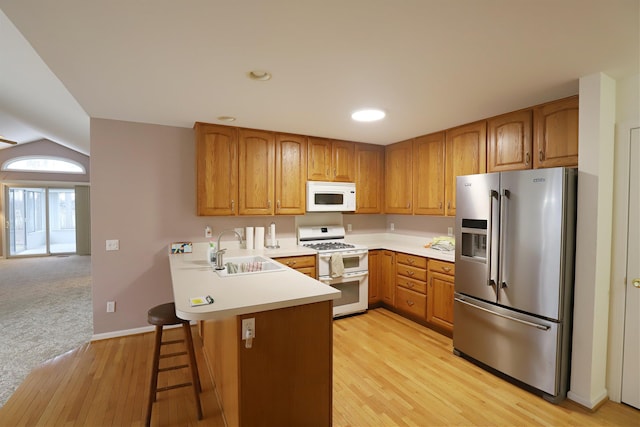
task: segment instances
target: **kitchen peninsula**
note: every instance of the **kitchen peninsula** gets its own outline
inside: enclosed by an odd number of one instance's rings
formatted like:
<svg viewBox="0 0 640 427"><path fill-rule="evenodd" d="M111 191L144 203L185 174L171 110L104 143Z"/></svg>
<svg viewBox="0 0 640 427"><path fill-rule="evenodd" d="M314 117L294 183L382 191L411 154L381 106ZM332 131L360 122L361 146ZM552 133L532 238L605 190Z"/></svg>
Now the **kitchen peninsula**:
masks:
<svg viewBox="0 0 640 427"><path fill-rule="evenodd" d="M208 373L214 378L217 393L228 426L267 425L307 425L330 426L332 417L332 301L340 296L340 292L288 267L277 271L221 277L208 265L205 254L206 246L195 244L193 253L170 255L170 264L173 289L177 315L183 319L199 321ZM256 321L252 340L243 340L242 320L251 318ZM189 298L210 295L215 301L211 304L192 307ZM226 257L252 255L252 251L239 250L229 253ZM281 251L267 256L292 256L290 252Z"/></svg>

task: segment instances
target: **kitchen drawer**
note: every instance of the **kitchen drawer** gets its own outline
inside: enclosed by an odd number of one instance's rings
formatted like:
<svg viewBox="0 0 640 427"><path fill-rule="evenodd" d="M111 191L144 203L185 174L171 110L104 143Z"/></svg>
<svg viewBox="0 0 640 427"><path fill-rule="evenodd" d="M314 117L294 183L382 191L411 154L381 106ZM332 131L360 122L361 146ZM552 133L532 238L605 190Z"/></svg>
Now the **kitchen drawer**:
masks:
<svg viewBox="0 0 640 427"><path fill-rule="evenodd" d="M415 280L419 280L426 281L427 275L426 271L427 270L398 263L397 262L396 269L396 273L400 276L404 276Z"/></svg>
<svg viewBox="0 0 640 427"><path fill-rule="evenodd" d="M427 259L423 257L397 252L396 255L396 263L403 264L415 267L426 269L427 265Z"/></svg>
<svg viewBox="0 0 640 427"><path fill-rule="evenodd" d="M412 290L419 293L426 294L426 281L412 279L402 275L398 275L396 279L396 283L397 285L407 289Z"/></svg>
<svg viewBox="0 0 640 427"><path fill-rule="evenodd" d="M423 319L426 313L426 296L417 292L400 287L396 287L396 296L395 305L396 309Z"/></svg>
<svg viewBox="0 0 640 427"><path fill-rule="evenodd" d="M296 268L296 270L300 272L313 278L316 278L316 271L315 267L304 267L300 268Z"/></svg>
<svg viewBox="0 0 640 427"><path fill-rule="evenodd" d="M309 255L307 256L283 257L277 258L273 258L278 262L287 266L294 269L299 269L303 268L312 267L315 269L316 265L316 255Z"/></svg>
<svg viewBox="0 0 640 427"><path fill-rule="evenodd" d="M448 262L431 259L429 261L429 270L432 271L453 276L455 276L455 264Z"/></svg>

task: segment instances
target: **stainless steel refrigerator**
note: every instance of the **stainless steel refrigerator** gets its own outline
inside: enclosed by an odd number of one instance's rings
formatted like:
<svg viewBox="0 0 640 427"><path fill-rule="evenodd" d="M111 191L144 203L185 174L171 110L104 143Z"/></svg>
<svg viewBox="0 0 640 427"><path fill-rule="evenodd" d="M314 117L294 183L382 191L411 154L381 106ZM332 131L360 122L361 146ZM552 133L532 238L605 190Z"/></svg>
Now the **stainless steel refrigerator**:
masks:
<svg viewBox="0 0 640 427"><path fill-rule="evenodd" d="M572 168L551 168L464 176L457 177L456 198L456 225L454 325L453 343L454 352L507 379L553 402L559 402L566 397L569 371L574 270L577 170Z"/></svg>

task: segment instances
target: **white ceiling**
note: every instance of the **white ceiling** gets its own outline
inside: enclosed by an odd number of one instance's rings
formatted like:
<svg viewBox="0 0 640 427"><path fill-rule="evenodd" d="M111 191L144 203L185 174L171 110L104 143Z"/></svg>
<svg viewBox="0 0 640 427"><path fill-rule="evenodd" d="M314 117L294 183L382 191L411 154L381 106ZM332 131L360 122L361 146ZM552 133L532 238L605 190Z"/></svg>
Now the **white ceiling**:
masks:
<svg viewBox="0 0 640 427"><path fill-rule="evenodd" d="M43 137L89 154L89 117L189 127L196 121L219 123L217 116L236 116L234 125L385 144L578 93L578 78L601 71L616 79L638 74L640 59L640 2L636 0L263 0L120 0L98 1L74 0L0 0L0 129L2 135L25 142ZM371 105L386 110L388 116L383 122L360 124L350 120L351 111ZM274 78L260 83L246 78L250 70L268 70Z"/></svg>

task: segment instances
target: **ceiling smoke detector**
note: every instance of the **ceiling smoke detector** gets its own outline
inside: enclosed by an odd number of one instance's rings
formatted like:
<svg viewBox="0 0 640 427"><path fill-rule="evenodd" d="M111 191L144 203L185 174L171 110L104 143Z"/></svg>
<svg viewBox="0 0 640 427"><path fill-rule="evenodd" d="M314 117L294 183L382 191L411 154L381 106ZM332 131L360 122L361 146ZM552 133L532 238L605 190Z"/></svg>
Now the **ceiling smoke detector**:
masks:
<svg viewBox="0 0 640 427"><path fill-rule="evenodd" d="M253 70L248 73L249 78L253 80L260 81L265 81L270 80L272 76L269 72L258 70Z"/></svg>
<svg viewBox="0 0 640 427"><path fill-rule="evenodd" d="M386 114L383 110L377 109L364 109L353 112L351 116L353 120L363 122L370 122L380 120L384 118Z"/></svg>

